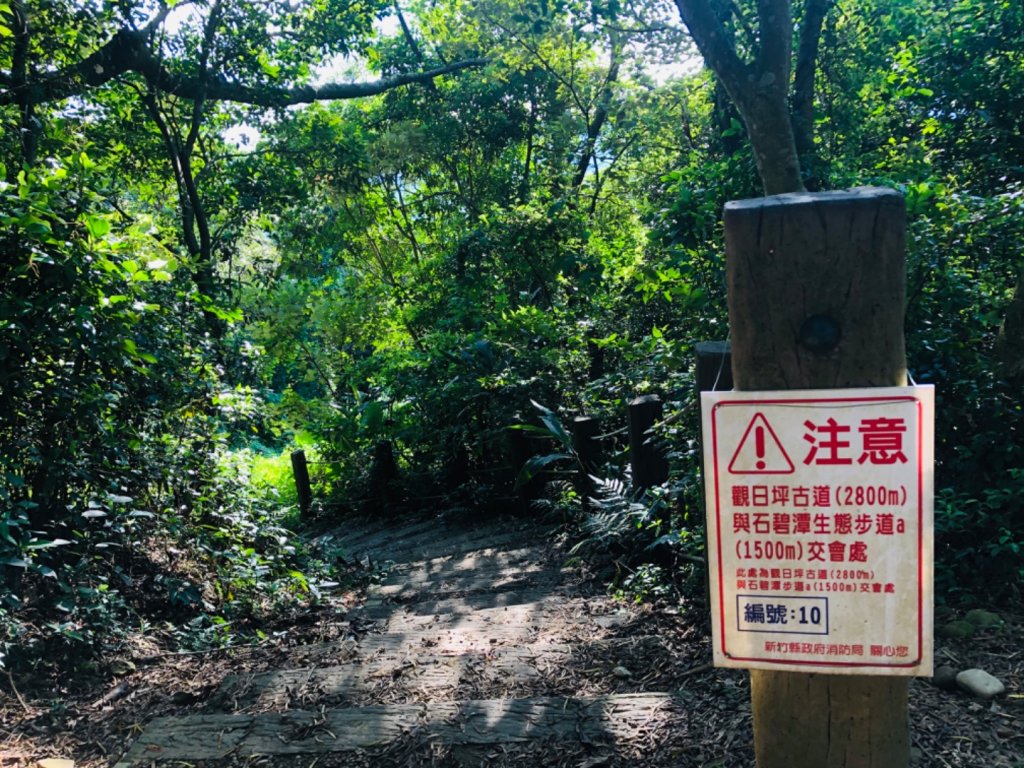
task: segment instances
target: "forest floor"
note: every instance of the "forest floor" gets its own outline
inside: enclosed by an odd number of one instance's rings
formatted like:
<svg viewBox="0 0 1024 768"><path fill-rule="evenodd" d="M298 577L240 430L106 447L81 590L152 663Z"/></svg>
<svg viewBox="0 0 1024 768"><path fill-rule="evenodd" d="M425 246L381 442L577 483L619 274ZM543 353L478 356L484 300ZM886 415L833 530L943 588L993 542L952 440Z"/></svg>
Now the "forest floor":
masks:
<svg viewBox="0 0 1024 768"><path fill-rule="evenodd" d="M435 518L383 529L379 523L350 524L332 536L356 558L370 558L382 575L364 591L333 596L255 646L190 654L162 653L143 637L125 657L109 659L103 673L87 679L0 677L0 767L33 766L44 758L65 758L80 767L149 765L230 766L557 766L665 766L750 767L754 763L747 673L710 667L710 642L703 610L674 604L634 605L611 599L586 567L568 556L565 533L517 520L471 526ZM1003 626L980 631L968 640L937 640L936 664L983 668L1006 683L1007 695L985 702L917 678L910 683L913 765L918 768L1022 768L1024 759L1024 615L1002 612Z"/></svg>

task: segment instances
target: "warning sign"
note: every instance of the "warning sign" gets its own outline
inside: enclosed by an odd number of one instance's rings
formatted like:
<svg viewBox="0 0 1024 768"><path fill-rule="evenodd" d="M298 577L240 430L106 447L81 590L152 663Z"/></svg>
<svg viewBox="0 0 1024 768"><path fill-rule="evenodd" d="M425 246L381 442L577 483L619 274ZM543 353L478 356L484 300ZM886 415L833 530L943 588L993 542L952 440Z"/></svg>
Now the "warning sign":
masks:
<svg viewBox="0 0 1024 768"><path fill-rule="evenodd" d="M708 543L713 611L714 659L720 666L857 674L930 675L932 667L932 620L933 390L930 386L849 390L703 393Z"/></svg>
<svg viewBox="0 0 1024 768"><path fill-rule="evenodd" d="M729 472L736 474L788 474L794 472L794 466L771 426L762 413L756 413L752 419L729 465Z"/></svg>

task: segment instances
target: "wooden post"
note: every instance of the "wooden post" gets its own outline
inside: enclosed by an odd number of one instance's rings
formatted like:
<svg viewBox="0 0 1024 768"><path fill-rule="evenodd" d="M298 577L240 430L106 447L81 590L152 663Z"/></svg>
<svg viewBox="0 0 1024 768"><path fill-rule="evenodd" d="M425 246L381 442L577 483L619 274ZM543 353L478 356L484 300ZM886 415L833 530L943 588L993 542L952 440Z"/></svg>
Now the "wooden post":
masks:
<svg viewBox="0 0 1024 768"><path fill-rule="evenodd" d="M393 444L388 440L380 440L374 446L368 481L368 487L372 500L372 504L382 511L388 512L387 506L395 500L395 482L398 478L398 467L394 454Z"/></svg>
<svg viewBox="0 0 1024 768"><path fill-rule="evenodd" d="M733 389L731 354L731 344L727 341L709 341L696 343L696 370L695 375L698 398L700 392L729 390Z"/></svg>
<svg viewBox="0 0 1024 768"><path fill-rule="evenodd" d="M700 393L706 391L727 391L733 389L731 346L728 341L708 341L696 343L696 359L695 382L698 407L700 402ZM699 420L698 430L701 434L701 442L703 445L703 421ZM701 453L701 476L704 477L703 453Z"/></svg>
<svg viewBox="0 0 1024 768"><path fill-rule="evenodd" d="M663 409L662 401L658 395L651 394L635 398L629 402L627 407L630 461L631 465L634 491L639 494L654 486L664 483L668 478L668 463L663 449L652 442L650 431L656 422L662 417Z"/></svg>
<svg viewBox="0 0 1024 768"><path fill-rule="evenodd" d="M865 188L843 192L791 194L727 203L724 214L734 387L744 390L889 386L906 384L903 320L905 305L905 209L902 197L892 189ZM758 768L906 768L909 760L907 677L825 675L753 670L750 675L755 747Z"/></svg>
<svg viewBox="0 0 1024 768"><path fill-rule="evenodd" d="M291 453L291 462L295 481L300 512L304 516L309 514L312 500L312 492L307 460L304 451L300 449Z"/></svg>
<svg viewBox="0 0 1024 768"><path fill-rule="evenodd" d="M576 487L585 508L590 506L590 500L596 491L590 475L596 472L601 462L601 451L599 442L595 439L599 433L599 423L597 418L583 416L574 418L572 426L572 440L574 449L581 465L577 473Z"/></svg>
<svg viewBox="0 0 1024 768"><path fill-rule="evenodd" d="M733 389L731 345L728 341L707 341L696 343L695 389L698 407L700 403L700 393L706 391L727 391ZM712 620L710 583L706 569L703 573L705 598L708 609L702 616L707 630L710 633ZM705 477L704 455L702 450L700 456L701 478ZM703 446L703 420L698 418L698 430ZM707 553L707 528L703 532L704 549Z"/></svg>
<svg viewBox="0 0 1024 768"><path fill-rule="evenodd" d="M537 442L529 439L523 430L509 427L506 431L511 467L511 480L510 485L514 486L517 479L525 464L536 452L532 443ZM544 481L542 476L539 472L516 491L520 512L524 513L528 512L531 502L540 497Z"/></svg>

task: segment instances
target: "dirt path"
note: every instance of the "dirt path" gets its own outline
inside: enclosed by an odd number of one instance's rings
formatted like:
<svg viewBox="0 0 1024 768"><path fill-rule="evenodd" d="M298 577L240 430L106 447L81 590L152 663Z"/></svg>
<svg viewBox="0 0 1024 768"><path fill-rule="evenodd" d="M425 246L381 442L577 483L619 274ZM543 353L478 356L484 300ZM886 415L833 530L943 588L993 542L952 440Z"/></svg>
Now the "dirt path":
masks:
<svg viewBox="0 0 1024 768"><path fill-rule="evenodd" d="M117 763L120 768L154 763L241 763L283 761L293 764L384 765L470 765L521 764L530 754L543 755L542 763L596 766L653 757L670 734L687 729L687 694L664 685L673 682L642 659L670 651L656 636L620 638L615 631L637 620L636 612L594 593L592 584L564 564L566 557L549 530L509 521L463 529L428 521L386 530L373 526L346 531L339 542L352 556L386 564L387 577L368 589L367 601L346 617L354 637L295 647L281 669L227 676L200 713L154 719ZM651 689L643 680L653 672L662 684Z"/></svg>

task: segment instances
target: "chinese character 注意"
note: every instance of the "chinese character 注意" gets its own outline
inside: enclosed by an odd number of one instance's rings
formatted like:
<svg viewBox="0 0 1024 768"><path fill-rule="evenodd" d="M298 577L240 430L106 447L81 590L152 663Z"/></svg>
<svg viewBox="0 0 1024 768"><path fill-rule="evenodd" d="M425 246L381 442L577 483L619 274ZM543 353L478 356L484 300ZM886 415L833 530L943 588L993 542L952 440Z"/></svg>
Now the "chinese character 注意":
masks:
<svg viewBox="0 0 1024 768"><path fill-rule="evenodd" d="M862 451L857 460L860 464L868 463L880 465L889 465L908 462L903 450L903 436L907 430L904 418L879 417L874 419L861 419L858 429L862 444ZM852 430L850 426L840 424L830 417L823 425L817 425L808 420L803 423L808 432L803 439L811 444L803 463L822 465L848 465L853 463L852 457L845 454L845 450L851 447L850 439L844 439Z"/></svg>

